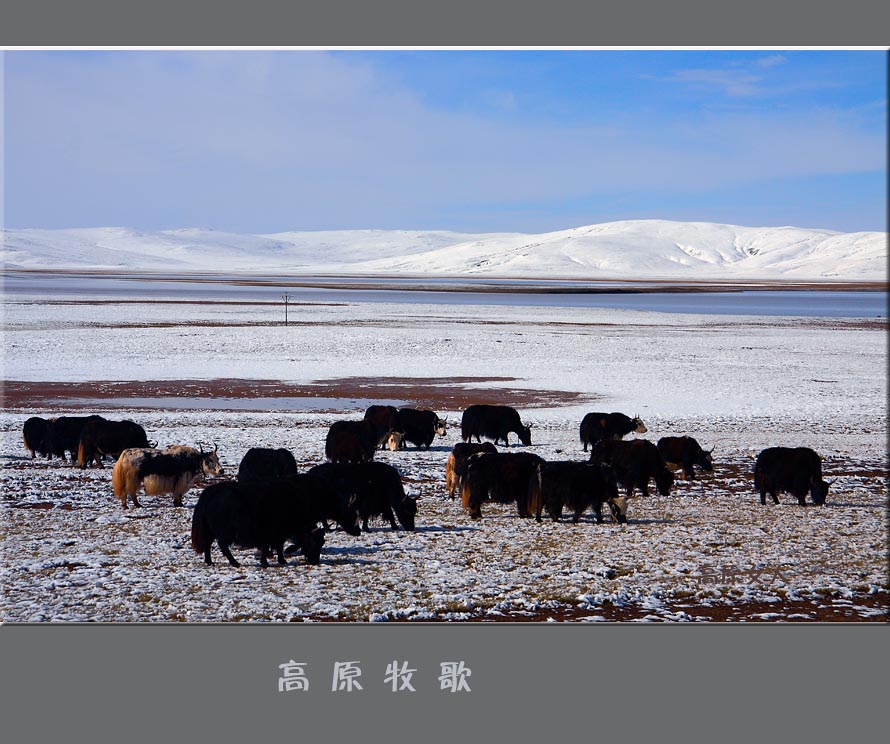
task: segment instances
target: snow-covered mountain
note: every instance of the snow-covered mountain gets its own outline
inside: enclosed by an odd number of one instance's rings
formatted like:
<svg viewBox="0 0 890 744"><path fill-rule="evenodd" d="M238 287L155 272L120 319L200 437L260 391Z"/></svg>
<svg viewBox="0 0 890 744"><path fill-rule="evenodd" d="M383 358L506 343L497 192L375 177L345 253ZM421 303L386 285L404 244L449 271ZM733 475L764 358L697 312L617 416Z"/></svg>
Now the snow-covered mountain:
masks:
<svg viewBox="0 0 890 744"><path fill-rule="evenodd" d="M638 220L605 223L541 234L505 233L469 234L444 231L365 230L287 232L261 235L230 233L198 228L145 232L125 228L23 229L3 230L1 255L5 268L56 269L94 269L126 271L321 274L440 275L525 278L733 280L763 279L879 281L887 279L887 232L848 233L791 227L745 227L712 223Z"/></svg>

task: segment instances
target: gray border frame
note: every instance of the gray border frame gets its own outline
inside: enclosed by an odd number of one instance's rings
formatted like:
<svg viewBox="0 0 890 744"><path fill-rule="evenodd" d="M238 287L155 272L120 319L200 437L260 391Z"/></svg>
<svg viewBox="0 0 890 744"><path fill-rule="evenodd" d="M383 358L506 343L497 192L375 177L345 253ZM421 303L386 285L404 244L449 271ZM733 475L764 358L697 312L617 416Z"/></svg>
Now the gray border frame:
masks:
<svg viewBox="0 0 890 744"><path fill-rule="evenodd" d="M748 0L743 3L716 3L711 0L627 0L621 3L581 3L576 0L553 0L537 7L497 0L434 3L411 0L329 0L325 3L284 3L279 0L255 0L247 5L226 0L155 0L149 4L107 0L6 0L0 13L0 45L121 45L356 46L450 46L698 46L887 46L890 10L873 0L847 0L841 3L824 0Z"/></svg>
<svg viewBox="0 0 890 744"><path fill-rule="evenodd" d="M330 741L421 740L425 742L482 741L490 737L509 742L559 741L580 738L639 741L650 737L688 741L736 740L863 741L882 730L890 654L885 625L696 625L530 624L236 626L106 625L65 625L38 628L27 625L3 627L3 730L14 742L72 740L88 734L93 741L241 741L322 734ZM470 691L441 691L438 677L442 661L466 661ZM360 661L362 690L331 691L335 661ZM279 663L305 662L308 690L278 692ZM409 663L414 691L393 691L385 681L386 665L394 661Z"/></svg>

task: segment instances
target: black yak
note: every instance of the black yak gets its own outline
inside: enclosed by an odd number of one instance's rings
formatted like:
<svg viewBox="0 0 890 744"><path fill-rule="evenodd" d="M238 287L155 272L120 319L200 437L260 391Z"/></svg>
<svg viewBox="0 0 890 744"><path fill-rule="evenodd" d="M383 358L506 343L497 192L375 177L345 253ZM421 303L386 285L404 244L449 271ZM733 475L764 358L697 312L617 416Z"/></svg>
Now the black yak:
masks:
<svg viewBox="0 0 890 744"><path fill-rule="evenodd" d="M593 445L602 439L621 439L629 433L644 433L648 431L639 416L631 417L619 412L606 413L602 412L590 412L583 417L579 429L580 440L586 453L588 445Z"/></svg>
<svg viewBox="0 0 890 744"><path fill-rule="evenodd" d="M461 494L462 504L472 518L481 518L481 503L486 500L502 503L516 502L519 517L530 517L528 506L529 481L537 465L543 462L542 458L532 453L510 453L498 452L473 454L468 457L465 474L462 480Z"/></svg>
<svg viewBox="0 0 890 744"><path fill-rule="evenodd" d="M588 508L593 508L598 524L603 521L602 504L607 502L614 519L620 523L626 522L627 499L619 495L616 477L612 467L604 463L594 463L567 461L545 461L538 465L529 483L529 511L535 513L536 520L540 523L542 510L546 509L553 521L560 521L564 507L572 511L572 522L577 523Z"/></svg>
<svg viewBox="0 0 890 744"><path fill-rule="evenodd" d="M661 438L657 443L657 447L668 468L674 471L682 469L685 479L695 480L694 466L698 466L702 469L709 472L713 470L712 450L705 451L694 438L687 436L671 436Z"/></svg>
<svg viewBox="0 0 890 744"><path fill-rule="evenodd" d="M238 481L262 480L292 475L298 473L298 468L294 455L288 450L284 448L262 448L257 447L249 449L240 462L237 477Z"/></svg>
<svg viewBox="0 0 890 744"><path fill-rule="evenodd" d="M642 439L630 440L602 439L591 450L590 462L603 462L612 466L618 481L625 487L627 498L631 497L635 488L639 488L643 496L648 496L649 479L654 479L660 495L669 495L675 477L667 467L656 445L650 441Z"/></svg>
<svg viewBox="0 0 890 744"><path fill-rule="evenodd" d="M467 460L470 455L482 452L494 453L498 451L492 442L476 443L459 442L455 444L446 462L446 470L445 475L447 492L450 498L454 498L454 493L461 489L461 481L465 474Z"/></svg>
<svg viewBox="0 0 890 744"><path fill-rule="evenodd" d="M191 535L192 546L196 553L203 554L206 565L212 565L211 548L214 539L231 566L240 566L229 548L233 545L260 550L260 565L268 567L268 554L275 552L279 564L285 565L284 543L290 539L300 547L308 564L319 564L325 530L317 525L316 510L305 489L308 484L304 476L297 476L266 481L216 483L206 488L200 495L193 513Z"/></svg>
<svg viewBox="0 0 890 744"><path fill-rule="evenodd" d="M156 446L148 441L146 433L142 426L130 420L118 421L99 419L95 419L85 423L80 434L77 453L79 467L83 469L93 460L98 467L103 467L101 461L102 456L106 455L117 459L124 449L137 448L150 448Z"/></svg>
<svg viewBox="0 0 890 744"><path fill-rule="evenodd" d="M478 404L469 406L462 414L461 427L461 437L464 442L470 441L472 437L476 437L477 442L481 442L481 436L494 440L495 445L502 439L505 445L509 447L508 436L510 432L515 433L519 438L522 444L527 446L531 444L531 427L522 424L519 413L513 407Z"/></svg>
<svg viewBox="0 0 890 744"><path fill-rule="evenodd" d="M48 420L38 416L32 416L25 421L23 427L23 442L25 447L30 453L31 459L35 458L35 454L45 455L49 456L51 454L49 449L46 444L46 437L48 424Z"/></svg>
<svg viewBox="0 0 890 744"><path fill-rule="evenodd" d="M372 421L364 420L358 421L340 420L334 422L330 427L326 436L325 445L325 455L328 460L334 463L345 462L363 462L373 460L378 441L377 430Z"/></svg>
<svg viewBox="0 0 890 744"><path fill-rule="evenodd" d="M417 507L417 498L406 494L398 470L390 465L378 462L359 463L323 463L312 468L305 474L316 483L316 489L327 499L353 496L357 498L356 505L362 520L362 529L368 532L368 520L377 515L387 520L394 531L398 529L396 518L405 530L414 530Z"/></svg>
<svg viewBox="0 0 890 744"><path fill-rule="evenodd" d="M433 410L420 410L412 408L399 408L398 412L399 422L403 431L401 439L401 447L408 443L413 443L418 449L422 446L428 449L433 441L436 435L442 436L446 435L446 425L444 420L440 419Z"/></svg>
<svg viewBox="0 0 890 744"><path fill-rule="evenodd" d="M47 423L45 439L45 445L50 455L59 456L62 460L66 460L66 452L70 453L73 462L77 455L81 433L85 425L93 421L104 421L104 417L97 415L88 416L63 416L50 419Z"/></svg>
<svg viewBox="0 0 890 744"><path fill-rule="evenodd" d="M770 494L775 504L779 504L778 493L784 491L792 494L801 506L806 506L806 496L809 491L813 504L822 505L826 500L830 484L822 479L821 457L813 450L805 447L790 448L786 447L772 447L760 451L755 464L754 481L755 490L759 490L761 504L766 505L766 495Z"/></svg>
<svg viewBox="0 0 890 744"><path fill-rule="evenodd" d="M404 430L400 421L399 411L394 406L386 405L372 405L365 410L364 420L371 422L374 428L377 444L381 449L388 444L391 449L397 449L404 434Z"/></svg>

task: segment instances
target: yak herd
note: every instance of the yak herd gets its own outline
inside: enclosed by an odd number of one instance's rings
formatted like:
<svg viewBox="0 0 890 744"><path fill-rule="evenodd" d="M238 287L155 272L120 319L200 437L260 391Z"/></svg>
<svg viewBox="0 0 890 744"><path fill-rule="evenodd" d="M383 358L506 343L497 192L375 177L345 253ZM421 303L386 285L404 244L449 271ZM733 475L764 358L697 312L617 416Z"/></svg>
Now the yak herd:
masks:
<svg viewBox="0 0 890 744"><path fill-rule="evenodd" d="M339 420L330 425L325 441L325 462L300 473L294 455L286 449L251 448L240 462L236 480L214 482L203 489L193 511L191 535L193 549L211 566L211 547L214 541L232 566L240 565L231 552L232 545L258 550L262 567L274 553L280 565L285 563L285 543L293 543L289 551L300 549L308 563L318 564L325 536L332 523L354 537L368 531L368 519L381 516L394 529L414 530L418 499L406 493L398 469L373 459L378 449L403 450L408 443L428 449L436 436L445 436L448 424L433 411L373 405L360 420ZM541 520L543 512L558 523L566 510L576 524L589 508L601 523L605 504L615 522L627 523L627 502L637 490L646 497L651 480L661 495L669 496L678 470L689 480L695 479L695 468L712 471L712 455L690 436L669 436L653 441L625 436L648 431L641 418L618 413L590 412L580 421L579 436L587 460L548 461L531 452L500 452L495 445L510 447L509 434L515 434L522 446L531 446L531 426L522 423L519 413L510 406L472 405L462 412L460 441L453 446L445 465L445 486L449 499L459 492L463 507L472 518L481 518L483 502L515 503L519 516ZM184 493L203 477L224 475L216 450L175 444L159 450L139 424L94 416L28 417L23 428L24 445L31 455L66 458L66 453L83 469L92 463L101 468L103 456L113 458L112 488L122 507L140 506L136 493L141 487L147 495L172 494L174 506L182 506ZM814 504L824 504L830 484L823 480L820 456L810 448L769 447L758 454L752 481L763 505L768 494L777 505L779 492L791 493L803 507L808 492Z"/></svg>

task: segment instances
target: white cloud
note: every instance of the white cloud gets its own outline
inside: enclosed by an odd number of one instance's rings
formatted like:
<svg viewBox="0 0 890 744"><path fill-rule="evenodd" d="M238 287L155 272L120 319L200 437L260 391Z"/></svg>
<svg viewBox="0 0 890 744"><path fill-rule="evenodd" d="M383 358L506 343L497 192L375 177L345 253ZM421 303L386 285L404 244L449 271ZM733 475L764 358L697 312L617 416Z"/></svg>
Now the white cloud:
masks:
<svg viewBox="0 0 890 744"><path fill-rule="evenodd" d="M325 53L138 53L99 57L41 55L26 59L7 53L7 220L18 226L42 226L54 215L55 226L119 224L176 227L199 224L258 232L302 228L428 225L440 215L490 206L540 202L557 203L596 193L637 190L696 190L804 174L876 170L884 167L884 142L880 134L864 132L848 120L826 116L722 113L654 116L629 111L622 121L594 121L581 125L531 123L519 116L490 118L429 108L409 90L394 86L367 63ZM750 96L760 80L748 71L680 70L670 77L677 82L720 86L735 97Z"/></svg>
<svg viewBox="0 0 890 744"><path fill-rule="evenodd" d="M760 76L734 69L686 69L675 71L670 75L660 79L664 81L689 85L703 85L722 89L727 94L733 96L750 96L759 92L758 84L763 80Z"/></svg>
<svg viewBox="0 0 890 744"><path fill-rule="evenodd" d="M754 64L759 67L764 68L768 68L784 64L789 60L783 55L779 54L775 54L757 59Z"/></svg>

